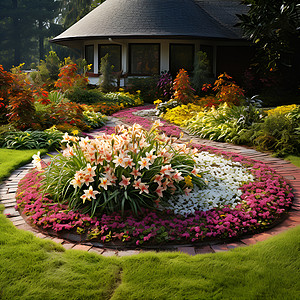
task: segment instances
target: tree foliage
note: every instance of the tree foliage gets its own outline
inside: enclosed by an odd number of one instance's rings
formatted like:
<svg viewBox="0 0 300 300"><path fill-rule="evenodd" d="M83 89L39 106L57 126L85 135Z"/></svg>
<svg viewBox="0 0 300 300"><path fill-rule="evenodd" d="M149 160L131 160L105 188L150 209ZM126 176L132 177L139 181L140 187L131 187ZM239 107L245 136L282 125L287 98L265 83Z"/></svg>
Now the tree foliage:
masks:
<svg viewBox="0 0 300 300"><path fill-rule="evenodd" d="M300 35L300 5L298 0L242 0L242 3L247 4L249 8L248 14L237 15L241 21L240 25L246 37L258 46L258 50L259 66L261 70L266 71L279 69L280 70L289 69L291 73L299 72Z"/></svg>
<svg viewBox="0 0 300 300"><path fill-rule="evenodd" d="M1 62L6 68L10 68L12 64L17 65L23 62L27 62L29 63L43 58L45 54L45 39L58 33L61 27L55 21L59 13L59 1L53 0L9 0L7 1L1 1L0 6L0 56Z"/></svg>
<svg viewBox="0 0 300 300"><path fill-rule="evenodd" d="M63 24L64 28L68 28L79 20L100 4L106 0L61 0L61 9L62 17L61 21Z"/></svg>

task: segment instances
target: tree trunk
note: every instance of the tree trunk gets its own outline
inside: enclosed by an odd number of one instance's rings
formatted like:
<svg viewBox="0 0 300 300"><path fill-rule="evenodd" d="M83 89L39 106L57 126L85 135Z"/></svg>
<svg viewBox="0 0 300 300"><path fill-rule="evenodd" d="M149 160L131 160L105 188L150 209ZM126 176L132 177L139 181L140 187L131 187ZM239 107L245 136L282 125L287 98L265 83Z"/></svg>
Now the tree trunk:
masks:
<svg viewBox="0 0 300 300"><path fill-rule="evenodd" d="M39 26L39 58L40 60L44 59L44 40L43 27L42 20L38 20Z"/></svg>

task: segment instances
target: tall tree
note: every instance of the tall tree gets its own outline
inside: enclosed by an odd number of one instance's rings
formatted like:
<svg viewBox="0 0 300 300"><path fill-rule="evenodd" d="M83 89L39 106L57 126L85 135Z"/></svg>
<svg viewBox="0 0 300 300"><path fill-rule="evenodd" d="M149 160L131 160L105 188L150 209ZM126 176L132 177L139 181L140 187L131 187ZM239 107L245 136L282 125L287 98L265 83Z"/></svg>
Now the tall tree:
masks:
<svg viewBox="0 0 300 300"><path fill-rule="evenodd" d="M23 62L29 62L36 61L44 57L44 42L45 38L58 33L57 29L58 25L55 21L59 14L60 0L0 0L0 64L4 64L6 68L9 68L12 64L17 65Z"/></svg>
<svg viewBox="0 0 300 300"><path fill-rule="evenodd" d="M288 70L290 74L299 75L300 31L300 7L299 0L242 0L242 4L247 4L249 8L248 14L237 15L241 21L240 25L243 30L245 36L255 44L259 48L258 55L260 66L263 71L278 69L283 70Z"/></svg>
<svg viewBox="0 0 300 300"><path fill-rule="evenodd" d="M63 0L61 1L62 7L61 5L62 18L61 23L63 23L65 29L69 27L75 23L96 7L105 1L106 0Z"/></svg>

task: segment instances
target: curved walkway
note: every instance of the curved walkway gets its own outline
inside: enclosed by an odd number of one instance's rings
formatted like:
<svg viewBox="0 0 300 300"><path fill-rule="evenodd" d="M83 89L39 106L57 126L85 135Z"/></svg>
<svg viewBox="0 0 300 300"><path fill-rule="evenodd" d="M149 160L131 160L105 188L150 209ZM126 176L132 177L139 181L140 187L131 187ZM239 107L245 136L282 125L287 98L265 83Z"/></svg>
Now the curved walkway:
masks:
<svg viewBox="0 0 300 300"><path fill-rule="evenodd" d="M267 154L251 149L226 143L221 143L207 140L203 140L193 136L193 143L202 144L224 150L224 151L237 153L246 157L264 162L267 165L275 170L287 180L292 187L295 197L290 212L285 220L273 228L258 234L246 236L234 242L225 243L223 242L216 242L204 243L199 246L189 246L167 247L160 250L178 251L192 255L225 251L238 247L250 245L267 239L270 237L300 224L300 169L292 164L284 160L272 157ZM0 185L0 203L5 206L4 214L9 218L18 229L30 231L38 237L45 239L49 239L61 244L64 248L69 249L83 250L98 253L104 256L126 256L148 251L144 249L130 250L123 250L105 248L98 243L81 243L78 235L66 234L63 238L53 237L49 236L42 232L30 226L23 217L15 209L16 202L15 198L15 194L17 190L19 180L23 178L32 167L31 163L13 172L9 178ZM123 123L117 119L111 117L106 126L113 126ZM181 140L184 141L190 141L191 137L186 132ZM100 130L96 130L90 134L93 136L99 135Z"/></svg>

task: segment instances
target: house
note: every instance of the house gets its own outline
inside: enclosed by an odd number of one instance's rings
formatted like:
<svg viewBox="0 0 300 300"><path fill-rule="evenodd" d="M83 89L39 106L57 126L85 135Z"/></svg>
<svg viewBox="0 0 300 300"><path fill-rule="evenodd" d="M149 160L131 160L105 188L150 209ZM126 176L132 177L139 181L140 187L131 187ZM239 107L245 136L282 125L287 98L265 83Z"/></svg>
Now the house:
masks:
<svg viewBox="0 0 300 300"><path fill-rule="evenodd" d="M108 52L110 61L114 66L114 72L128 76L146 76L159 74L163 71L169 71L174 75L181 67L191 72L193 70L195 55L198 51L205 51L209 59L212 76L216 76L225 71L231 75L239 77L248 66L252 53L252 49L248 41L243 38L240 28L234 26L238 21L236 15L247 12L247 7L240 4L240 0L107 0L68 29L50 41L58 44L80 49L82 55L92 67L92 72L89 79L95 83L98 79L92 78L99 76L99 65L103 56Z"/></svg>

